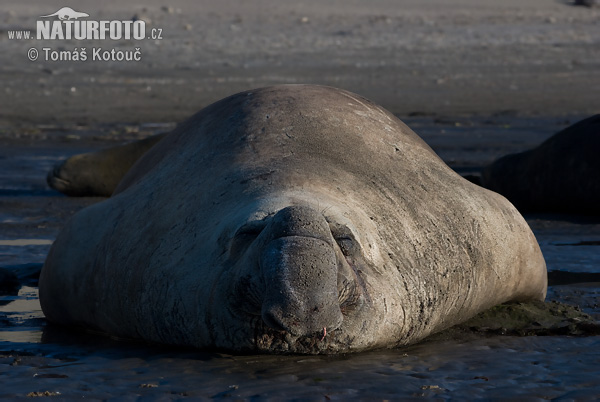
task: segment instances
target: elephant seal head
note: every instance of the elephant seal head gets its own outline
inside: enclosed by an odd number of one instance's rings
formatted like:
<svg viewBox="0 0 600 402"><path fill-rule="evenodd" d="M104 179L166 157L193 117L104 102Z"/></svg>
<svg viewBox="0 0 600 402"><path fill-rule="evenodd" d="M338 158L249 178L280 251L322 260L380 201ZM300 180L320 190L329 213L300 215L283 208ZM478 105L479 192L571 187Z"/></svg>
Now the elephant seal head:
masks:
<svg viewBox="0 0 600 402"><path fill-rule="evenodd" d="M69 196L95 196L110 197L123 177L131 168L137 160L163 138L166 134L159 134L154 136L135 142L98 151L75 155L58 163L48 172L46 180L50 187Z"/></svg>
<svg viewBox="0 0 600 402"><path fill-rule="evenodd" d="M330 339L345 324L344 320L351 321L366 307L369 294L354 271L364 263L359 246L351 231L345 226L336 226L325 218L321 212L308 206L288 206L267 219L242 226L233 236L231 254L236 271L231 287L226 288L231 309L240 321L248 320L272 335L263 337L264 348L272 349L276 347L285 351L296 347L287 343L302 337L312 338L311 347L319 347L314 341L323 341L328 333Z"/></svg>
<svg viewBox="0 0 600 402"><path fill-rule="evenodd" d="M386 322L378 311L379 292L384 285L373 276L366 281L362 278L377 271L363 252L362 239L354 223L323 196L315 193L316 202L297 196L276 197L254 210L275 212L260 213L233 230L224 232L219 242L225 245L224 268L214 282L210 291L209 312L205 318L212 329L212 342L218 347L228 348L232 340L242 349L270 352L331 353L376 342L379 325ZM370 296L375 291L375 300ZM232 330L232 322L237 323Z"/></svg>

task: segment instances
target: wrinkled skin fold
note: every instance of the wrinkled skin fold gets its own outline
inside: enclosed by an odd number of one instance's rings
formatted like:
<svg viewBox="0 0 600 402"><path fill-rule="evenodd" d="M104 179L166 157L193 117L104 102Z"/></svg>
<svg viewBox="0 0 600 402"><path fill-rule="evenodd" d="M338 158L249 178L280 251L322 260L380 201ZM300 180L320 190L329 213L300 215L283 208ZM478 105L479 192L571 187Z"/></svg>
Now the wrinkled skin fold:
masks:
<svg viewBox="0 0 600 402"><path fill-rule="evenodd" d="M131 168L108 200L82 210L69 221L52 247L40 276L40 303L49 321L90 328L117 336L173 344L249 352L284 353L342 353L410 344L465 320L490 307L507 301L544 300L547 282L544 260L531 230L516 209L501 196L466 181L449 169L416 134L386 110L355 94L333 88L307 85L284 85L239 93L205 108L158 142Z"/></svg>

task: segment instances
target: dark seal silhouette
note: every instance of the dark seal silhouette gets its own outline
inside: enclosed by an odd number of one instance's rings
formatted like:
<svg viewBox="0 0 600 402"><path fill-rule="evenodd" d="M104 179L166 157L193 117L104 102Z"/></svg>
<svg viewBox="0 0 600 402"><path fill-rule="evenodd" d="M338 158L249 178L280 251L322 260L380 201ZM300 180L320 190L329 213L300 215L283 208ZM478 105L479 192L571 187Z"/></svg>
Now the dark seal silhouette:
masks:
<svg viewBox="0 0 600 402"><path fill-rule="evenodd" d="M600 115L594 115L559 132L535 148L527 151L502 157L484 169L482 173L481 184L485 187L504 195L522 212L545 212L587 214L596 215L600 214Z"/></svg>

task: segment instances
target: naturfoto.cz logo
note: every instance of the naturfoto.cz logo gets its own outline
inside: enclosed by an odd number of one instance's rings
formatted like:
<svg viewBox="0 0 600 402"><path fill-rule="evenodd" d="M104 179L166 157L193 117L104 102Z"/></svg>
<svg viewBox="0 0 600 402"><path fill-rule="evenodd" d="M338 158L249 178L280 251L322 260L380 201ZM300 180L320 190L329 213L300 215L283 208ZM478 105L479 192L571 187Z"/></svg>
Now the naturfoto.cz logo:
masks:
<svg viewBox="0 0 600 402"><path fill-rule="evenodd" d="M54 13L40 16L36 23L36 39L46 41L69 40L134 40L138 41L145 39L162 40L162 28L153 28L147 37L146 22L142 20L98 20L88 19L90 15L84 12L76 11L69 7L63 7ZM85 61L89 59L103 61L140 61L142 55L141 50L138 46L134 50L108 49L100 47L92 47L89 51L84 47L67 50L63 49L57 50L47 47L42 47L41 51L47 61ZM8 31L8 39L34 39L29 31ZM36 61L41 53L34 47L28 50L27 55L31 61Z"/></svg>
<svg viewBox="0 0 600 402"><path fill-rule="evenodd" d="M37 20L37 40L68 40L72 39L81 40L100 40L109 39L113 40L130 39L141 40L146 38L146 31L145 22L141 20L134 21L130 20L114 20L110 21L106 20L79 20L79 18L89 17L88 13L77 12L68 7L64 7L52 14L39 17L44 18L56 16L59 20Z"/></svg>

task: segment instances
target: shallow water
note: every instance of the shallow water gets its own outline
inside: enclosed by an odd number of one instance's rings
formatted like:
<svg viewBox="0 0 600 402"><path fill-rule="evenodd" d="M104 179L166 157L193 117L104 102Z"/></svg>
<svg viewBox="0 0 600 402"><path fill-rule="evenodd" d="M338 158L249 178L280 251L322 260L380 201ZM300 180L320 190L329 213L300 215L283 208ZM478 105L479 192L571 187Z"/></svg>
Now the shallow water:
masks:
<svg viewBox="0 0 600 402"><path fill-rule="evenodd" d="M52 164L68 155L103 146L110 146L113 142L93 141L79 133L80 141L65 142L52 138L33 142L5 140L0 149L0 265L16 273L26 284L15 295L0 295L0 398L26 398L30 392L47 392L58 397L96 399L117 398L121 400L207 398L276 398L311 400L341 400L349 397L387 399L432 397L442 399L507 398L580 400L600 397L600 338L494 336L463 340L433 340L406 348L339 356L237 356L119 341L47 325L40 309L35 282L31 275L43 262L53 240L66 219L78 210L100 200L67 198L51 191L45 186L45 174ZM485 119L441 119L422 117L405 120L454 168L461 173L471 173L500 155L525 149L537 144L565 125L564 121L499 116ZM532 215L526 217L540 244L550 270L600 273L600 220L569 216ZM594 282L549 287L548 298L580 305L586 311L600 318L600 283Z"/></svg>

